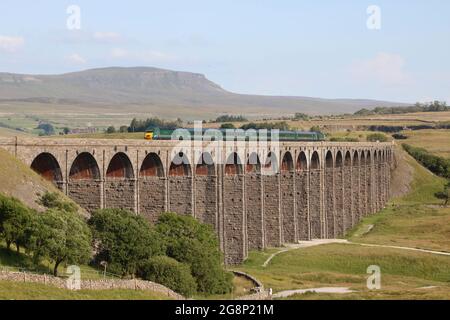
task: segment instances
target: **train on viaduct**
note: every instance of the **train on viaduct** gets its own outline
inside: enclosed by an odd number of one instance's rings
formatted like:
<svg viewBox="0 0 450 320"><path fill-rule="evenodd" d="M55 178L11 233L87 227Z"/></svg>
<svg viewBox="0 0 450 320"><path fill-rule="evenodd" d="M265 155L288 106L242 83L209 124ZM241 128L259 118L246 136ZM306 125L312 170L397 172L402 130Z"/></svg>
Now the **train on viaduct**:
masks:
<svg viewBox="0 0 450 320"><path fill-rule="evenodd" d="M192 145L191 150L177 151L178 141L152 141L130 140L27 138L0 138L0 145L44 177L54 182L59 188L88 212L101 208L123 208L145 217L151 222L156 222L160 214L168 211L191 216L212 226L217 233L226 264L236 264L244 261L250 250L277 247L302 240L334 238L341 237L363 217L375 213L384 207L389 198L391 170L393 166L394 146L390 143L314 142L279 142L276 148L269 145L255 150L248 142L241 146L222 146L220 152L199 150ZM174 161L174 153L184 161Z"/></svg>

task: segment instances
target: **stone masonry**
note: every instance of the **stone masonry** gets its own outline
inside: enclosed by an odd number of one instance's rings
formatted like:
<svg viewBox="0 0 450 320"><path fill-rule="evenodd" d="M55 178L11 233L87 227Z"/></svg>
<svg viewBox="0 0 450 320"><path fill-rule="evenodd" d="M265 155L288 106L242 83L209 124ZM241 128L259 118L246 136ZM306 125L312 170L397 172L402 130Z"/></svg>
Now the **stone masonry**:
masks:
<svg viewBox="0 0 450 320"><path fill-rule="evenodd" d="M154 223L162 212L169 211L192 216L212 226L216 231L227 264L238 264L246 258L249 250L280 246L285 243L294 243L300 240L341 237L363 217L374 213L383 208L388 200L394 145L387 143L279 142L279 149L263 148L258 157L265 160L270 153L272 161L278 161L277 169L268 174L265 166L253 167L246 165L253 146L247 143L239 149L223 147L219 153L211 152L214 165L200 167L198 152L193 152L194 142L182 151L189 164L174 164L173 150L182 154L177 141L20 138L0 138L0 145L47 179L51 180L65 193L89 212L102 208L123 208L145 217ZM234 164L224 166L225 160L233 153Z"/></svg>

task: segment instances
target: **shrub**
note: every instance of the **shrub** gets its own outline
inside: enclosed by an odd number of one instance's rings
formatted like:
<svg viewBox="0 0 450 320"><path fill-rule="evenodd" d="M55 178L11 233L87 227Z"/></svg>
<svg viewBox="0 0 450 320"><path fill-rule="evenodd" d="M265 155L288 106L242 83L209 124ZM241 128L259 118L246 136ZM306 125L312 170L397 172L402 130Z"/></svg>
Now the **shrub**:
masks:
<svg viewBox="0 0 450 320"><path fill-rule="evenodd" d="M111 272L118 273L122 275L135 275L140 262L148 259L155 255L159 255L164 252L164 249L158 235L144 218L126 210L116 209L102 209L94 212L88 223L91 228L96 245L97 254L94 261L98 264L102 261L106 261Z"/></svg>
<svg viewBox="0 0 450 320"><path fill-rule="evenodd" d="M60 198L62 197L56 192L48 192L48 191L42 196L41 196L38 202L45 207L49 209L54 209L63 210L67 212L77 212L77 207L75 203L66 201Z"/></svg>
<svg viewBox="0 0 450 320"><path fill-rule="evenodd" d="M380 142L384 142L388 141L388 139L386 135L381 133L375 133L367 135L367 141L371 142L375 142L379 141Z"/></svg>
<svg viewBox="0 0 450 320"><path fill-rule="evenodd" d="M156 227L166 247L166 255L190 266L192 274L197 283L197 290L202 293L215 294L229 293L232 289L232 275L224 271L222 267L222 255L220 251L217 238L211 226L199 222L192 217L178 215L174 213L166 213L160 216Z"/></svg>
<svg viewBox="0 0 450 320"><path fill-rule="evenodd" d="M450 178L450 159L446 159L430 154L427 150L420 148L414 147L407 144L402 144L404 150L430 171L439 176L446 178Z"/></svg>
<svg viewBox="0 0 450 320"><path fill-rule="evenodd" d="M191 271L188 264L181 263L167 256L157 256L152 258L151 258L140 265L138 275L143 279L162 284L179 293L187 297L191 297L196 291L196 284L195 280L191 274Z"/></svg>

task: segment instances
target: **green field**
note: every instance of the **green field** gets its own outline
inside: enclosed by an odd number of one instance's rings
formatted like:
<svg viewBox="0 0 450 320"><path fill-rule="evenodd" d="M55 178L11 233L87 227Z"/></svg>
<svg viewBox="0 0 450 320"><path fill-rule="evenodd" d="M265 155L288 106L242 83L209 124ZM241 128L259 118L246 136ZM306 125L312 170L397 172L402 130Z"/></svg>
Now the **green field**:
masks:
<svg viewBox="0 0 450 320"><path fill-rule="evenodd" d="M402 133L408 137L404 142L413 146L423 148L433 154L446 158L450 158L450 130L427 130L409 131L405 131Z"/></svg>

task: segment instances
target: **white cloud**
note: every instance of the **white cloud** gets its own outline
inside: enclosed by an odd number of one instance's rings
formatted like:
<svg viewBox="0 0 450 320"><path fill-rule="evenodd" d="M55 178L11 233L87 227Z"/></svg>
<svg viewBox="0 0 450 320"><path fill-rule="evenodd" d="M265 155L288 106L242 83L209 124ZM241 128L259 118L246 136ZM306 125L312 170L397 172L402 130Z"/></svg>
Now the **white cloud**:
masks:
<svg viewBox="0 0 450 320"><path fill-rule="evenodd" d="M6 36L0 35L0 50L12 53L15 52L25 45L25 41L23 37Z"/></svg>
<svg viewBox="0 0 450 320"><path fill-rule="evenodd" d="M93 37L95 40L107 42L116 42L120 40L121 40L122 37L121 34L114 32L94 32Z"/></svg>
<svg viewBox="0 0 450 320"><path fill-rule="evenodd" d="M70 62L70 63L77 64L85 64L87 62L85 58L84 58L80 55L78 53L74 53L66 57L66 60Z"/></svg>
<svg viewBox="0 0 450 320"><path fill-rule="evenodd" d="M112 58L117 59L131 59L139 61L148 63L161 62L172 61L176 59L176 57L159 51L149 50L141 51L137 52L131 51L121 48L112 49L110 54Z"/></svg>
<svg viewBox="0 0 450 320"><path fill-rule="evenodd" d="M397 54L393 54L382 52L377 54L374 58L365 60L356 61L351 67L351 73L354 79L358 81L375 81L383 85L401 85L409 83L412 79L404 69L406 63L403 57Z"/></svg>

